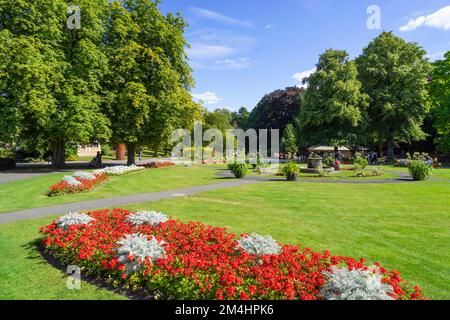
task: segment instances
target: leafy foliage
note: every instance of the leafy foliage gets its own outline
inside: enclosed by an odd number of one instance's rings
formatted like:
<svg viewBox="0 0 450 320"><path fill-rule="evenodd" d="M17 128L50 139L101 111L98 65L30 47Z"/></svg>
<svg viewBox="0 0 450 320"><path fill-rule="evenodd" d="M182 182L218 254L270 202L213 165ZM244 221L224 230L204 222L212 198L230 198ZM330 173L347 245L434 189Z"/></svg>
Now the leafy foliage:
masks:
<svg viewBox="0 0 450 320"><path fill-rule="evenodd" d="M410 174L415 181L423 181L427 179L432 176L433 168L431 164L427 164L426 162L418 160L413 160L408 163L408 167Z"/></svg>
<svg viewBox="0 0 450 320"><path fill-rule="evenodd" d="M378 143L387 141L388 147L388 155L392 160L394 153L394 145L402 142L409 143L422 140L426 137L421 127L424 119L430 109L427 88L432 65L425 58L426 52L415 43L409 43L389 32L383 32L364 49L362 55L357 58L357 62L359 78L362 84L362 91L370 96L370 104L368 110L368 138Z"/></svg>
<svg viewBox="0 0 450 320"><path fill-rule="evenodd" d="M357 78L357 71L355 63L349 60L347 51L328 50L320 56L318 64L316 65L317 71L307 79L308 87L302 99L302 106L298 122L301 140L309 145L349 145L354 143L364 121L364 115L368 100L368 96L361 92L361 84Z"/></svg>
<svg viewBox="0 0 450 320"><path fill-rule="evenodd" d="M300 110L300 101L299 97L304 93L304 89L294 87L290 87L283 90L278 90L264 96L258 104L252 111L249 116L247 128L257 129L279 129L281 137L284 133L284 131L288 124L293 123Z"/></svg>
<svg viewBox="0 0 450 320"><path fill-rule="evenodd" d="M132 223L136 226L140 225L147 224L151 226L157 226L168 221L169 219L166 215L161 212L157 212L153 211L150 212L146 211L140 211L129 215L125 220Z"/></svg>
<svg viewBox="0 0 450 320"><path fill-rule="evenodd" d="M349 270L346 268L340 268L332 267L332 272L325 272L327 281L321 290L321 293L326 300L393 300L389 294L393 294L393 288L389 285L382 283L382 274L375 274L367 270Z"/></svg>
<svg viewBox="0 0 450 320"><path fill-rule="evenodd" d="M435 120L434 125L438 132L439 136L436 141L439 149L443 152L450 152L450 51L445 54L444 59L434 62L434 66L431 85L430 83L430 93L433 106L433 116Z"/></svg>
<svg viewBox="0 0 450 320"><path fill-rule="evenodd" d="M129 234L117 242L119 246L116 250L118 261L126 267L126 271L130 273L139 271L142 267L144 262L150 260L153 264L158 259L164 257L166 253L163 247L165 243L164 241L159 241L153 236L150 241L147 235L136 233L138 234Z"/></svg>
<svg viewBox="0 0 450 320"><path fill-rule="evenodd" d="M247 174L248 173L248 169L246 164L241 164L236 162L228 165L229 170L233 173L236 178L240 179L244 178Z"/></svg>
<svg viewBox="0 0 450 320"><path fill-rule="evenodd" d="M289 161L288 163L284 164L281 168L281 172L284 176L289 177L294 175L298 175L300 172L300 167L297 163L293 161Z"/></svg>
<svg viewBox="0 0 450 320"><path fill-rule="evenodd" d="M281 247L272 237L268 236L265 237L255 233L250 234L252 235L247 235L238 240L238 248L242 249L247 253L256 255L260 256L265 255L276 255L281 253Z"/></svg>
<svg viewBox="0 0 450 320"><path fill-rule="evenodd" d="M297 154L299 149L298 140L296 134L296 133L292 124L288 124L284 132L281 142L281 150L285 152L292 156L296 155Z"/></svg>
<svg viewBox="0 0 450 320"><path fill-rule="evenodd" d="M92 221L96 220L95 219L86 214L82 213L78 213L74 212L63 216L56 220L56 224L59 228L66 229L73 225L86 225Z"/></svg>
<svg viewBox="0 0 450 320"><path fill-rule="evenodd" d="M353 163L355 167L356 170L365 170L368 165L369 165L368 160L368 159L362 156L358 156L354 159Z"/></svg>

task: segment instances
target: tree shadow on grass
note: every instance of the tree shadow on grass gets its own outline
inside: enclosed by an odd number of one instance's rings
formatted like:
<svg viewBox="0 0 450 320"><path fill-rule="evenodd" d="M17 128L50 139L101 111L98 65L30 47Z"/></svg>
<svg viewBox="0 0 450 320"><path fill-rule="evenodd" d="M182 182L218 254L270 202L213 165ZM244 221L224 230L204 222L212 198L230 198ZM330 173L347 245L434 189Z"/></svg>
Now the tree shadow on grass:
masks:
<svg viewBox="0 0 450 320"><path fill-rule="evenodd" d="M39 238L22 245L22 248L27 251L27 259L32 260L36 263L42 265L49 265L58 270L61 274L61 279L66 279L70 275L66 273L68 265L64 265L45 250ZM132 300L155 300L155 294L144 289L137 292L130 291L120 287L115 287L109 284L102 278L81 274L81 280L95 286L99 290L107 290L125 297Z"/></svg>

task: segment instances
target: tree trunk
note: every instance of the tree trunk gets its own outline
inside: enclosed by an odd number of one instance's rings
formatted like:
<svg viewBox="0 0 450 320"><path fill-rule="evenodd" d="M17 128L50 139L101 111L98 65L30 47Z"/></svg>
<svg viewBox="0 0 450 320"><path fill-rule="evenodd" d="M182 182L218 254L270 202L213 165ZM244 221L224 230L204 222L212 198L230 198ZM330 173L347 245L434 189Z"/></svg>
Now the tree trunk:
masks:
<svg viewBox="0 0 450 320"><path fill-rule="evenodd" d="M52 165L58 168L61 168L65 166L65 144L64 139L60 138L56 140L55 140L53 144L53 154Z"/></svg>
<svg viewBox="0 0 450 320"><path fill-rule="evenodd" d="M379 142L378 143L378 147L377 154L379 158L382 157L383 157L383 142L381 141Z"/></svg>
<svg viewBox="0 0 450 320"><path fill-rule="evenodd" d="M125 160L126 158L126 145L124 144L117 144L116 147L116 154L115 159L118 160Z"/></svg>
<svg viewBox="0 0 450 320"><path fill-rule="evenodd" d="M387 144L387 156L389 161L392 162L394 161L394 143L392 138L389 138Z"/></svg>
<svg viewBox="0 0 450 320"><path fill-rule="evenodd" d="M136 144L132 143L128 143L130 144L127 144L127 165L130 166L135 164L135 160Z"/></svg>

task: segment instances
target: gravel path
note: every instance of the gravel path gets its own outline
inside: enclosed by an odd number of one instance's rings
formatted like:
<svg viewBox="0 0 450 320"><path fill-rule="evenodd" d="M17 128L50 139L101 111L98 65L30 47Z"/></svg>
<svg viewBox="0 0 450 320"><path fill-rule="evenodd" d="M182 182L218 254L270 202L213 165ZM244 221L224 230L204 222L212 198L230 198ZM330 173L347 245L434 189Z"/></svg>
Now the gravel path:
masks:
<svg viewBox="0 0 450 320"><path fill-rule="evenodd" d="M26 220L41 217L49 216L63 213L86 210L91 210L99 208L104 208L130 204L134 204L148 202L152 202L165 199L176 198L187 196L202 192L245 185L259 182L260 181L238 180L233 180L216 184L197 186L188 188L151 193L133 195L104 199L93 200L59 205L48 207L30 209L7 213L0 213L0 224L8 223L21 220Z"/></svg>

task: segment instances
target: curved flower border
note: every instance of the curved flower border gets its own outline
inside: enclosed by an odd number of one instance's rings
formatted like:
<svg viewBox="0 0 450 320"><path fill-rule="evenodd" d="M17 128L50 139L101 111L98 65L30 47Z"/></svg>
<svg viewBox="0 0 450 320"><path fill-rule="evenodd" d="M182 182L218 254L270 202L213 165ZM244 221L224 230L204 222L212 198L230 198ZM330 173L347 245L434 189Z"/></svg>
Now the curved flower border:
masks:
<svg viewBox="0 0 450 320"><path fill-rule="evenodd" d="M398 300L410 300L423 299L420 288L411 286L401 278L399 272L387 270L377 263L373 266L367 266L364 259L356 260L350 257L332 256L329 251L319 252L293 245L282 245L279 254L256 255L248 253L244 250L237 250L238 238L224 229L193 222L188 223L172 220L153 226L148 224L136 225L129 221L128 217L134 213L120 209L95 211L87 213L93 220L86 225L72 225L65 229L59 227L56 221L40 229L41 239L43 246L47 252L64 264L75 264L83 268L88 274L105 279L115 286L161 294L167 298L195 300L204 299L298 300L319 300L327 298L322 292L329 280L333 270L356 270L373 272L374 267L382 284L393 288L388 293L390 298ZM121 240L132 234L140 234L164 244L165 256L157 259L138 259L139 267L130 269L127 261L118 258L117 253ZM126 257L128 261L135 261L136 257L131 254Z"/></svg>

